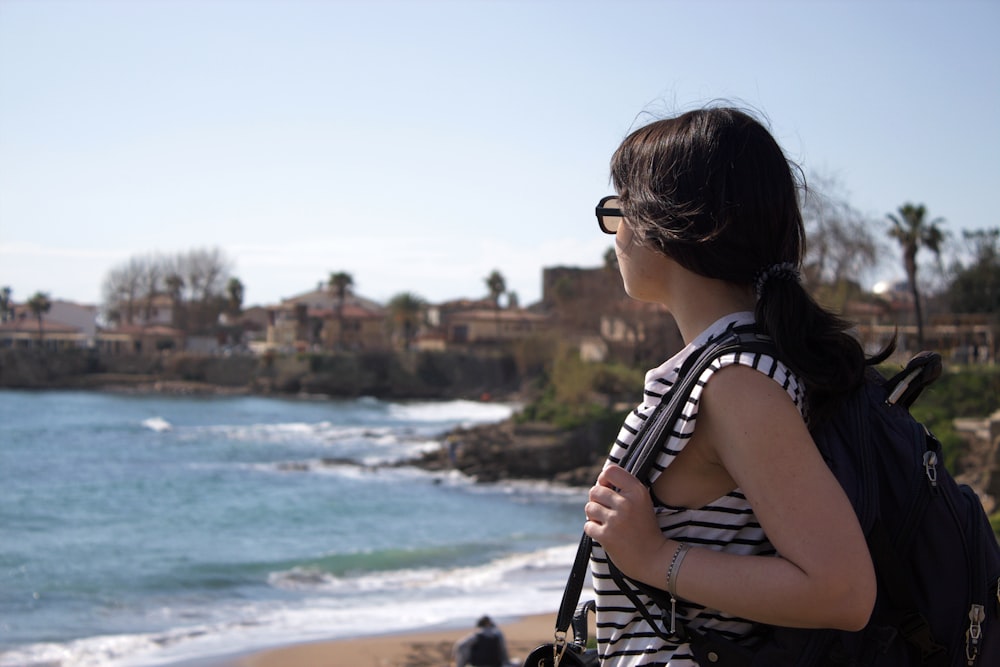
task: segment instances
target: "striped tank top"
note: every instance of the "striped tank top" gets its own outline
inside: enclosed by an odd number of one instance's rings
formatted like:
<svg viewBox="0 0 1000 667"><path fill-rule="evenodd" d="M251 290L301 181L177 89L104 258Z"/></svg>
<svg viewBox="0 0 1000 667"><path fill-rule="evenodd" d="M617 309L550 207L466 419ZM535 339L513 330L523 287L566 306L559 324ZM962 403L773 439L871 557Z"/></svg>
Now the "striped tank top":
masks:
<svg viewBox="0 0 1000 667"><path fill-rule="evenodd" d="M673 644L660 637L648 624L610 576L606 552L595 542L591 558L591 571L596 598L598 650L603 667L698 667L688 644ZM756 555L776 554L744 495L737 489L698 510L669 506L653 498L658 523L665 536L694 546L737 554ZM650 474L650 484L669 466L693 435L701 390L713 373L730 364L747 365L767 375L784 388L803 415L805 411L804 390L797 377L782 363L767 355L741 351L723 356L706 369L696 384L669 436L656 458ZM753 313L743 312L721 318L668 361L647 373L643 402L627 416L609 455L609 463L618 463L631 444L640 426L662 400L668 400L680 367L688 356L733 326L753 324ZM678 599L676 613L693 628L710 628L731 639L752 644L760 628L749 621ZM633 589L655 620L663 618L663 611L638 589Z"/></svg>

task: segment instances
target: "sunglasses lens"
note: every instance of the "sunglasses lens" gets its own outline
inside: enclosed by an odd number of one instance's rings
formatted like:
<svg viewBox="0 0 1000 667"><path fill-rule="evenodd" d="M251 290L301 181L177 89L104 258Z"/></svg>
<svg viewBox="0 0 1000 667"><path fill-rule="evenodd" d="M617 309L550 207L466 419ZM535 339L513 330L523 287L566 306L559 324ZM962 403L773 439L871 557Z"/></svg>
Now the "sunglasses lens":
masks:
<svg viewBox="0 0 1000 667"><path fill-rule="evenodd" d="M602 201L598 208L599 210L598 216L601 229L607 233L612 234L616 233L622 219L620 212L620 201L616 196Z"/></svg>

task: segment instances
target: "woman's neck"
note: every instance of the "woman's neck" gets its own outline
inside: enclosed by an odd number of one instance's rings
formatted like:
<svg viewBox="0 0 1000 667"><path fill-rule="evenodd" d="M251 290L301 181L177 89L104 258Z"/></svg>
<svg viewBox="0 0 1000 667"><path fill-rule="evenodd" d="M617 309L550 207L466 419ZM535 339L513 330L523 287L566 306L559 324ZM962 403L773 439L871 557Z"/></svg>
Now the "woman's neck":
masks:
<svg viewBox="0 0 1000 667"><path fill-rule="evenodd" d="M747 311L753 312L755 307L755 299L750 286L743 287L720 280L706 278L686 271L686 276L672 286L670 303L665 304L674 316L685 344L689 343L702 332L725 315L736 312Z"/></svg>

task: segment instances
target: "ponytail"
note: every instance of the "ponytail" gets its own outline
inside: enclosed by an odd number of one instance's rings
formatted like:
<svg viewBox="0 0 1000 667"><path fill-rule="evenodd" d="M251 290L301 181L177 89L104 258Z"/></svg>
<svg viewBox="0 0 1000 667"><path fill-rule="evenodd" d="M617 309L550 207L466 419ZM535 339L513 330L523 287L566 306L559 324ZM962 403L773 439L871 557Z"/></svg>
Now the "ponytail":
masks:
<svg viewBox="0 0 1000 667"><path fill-rule="evenodd" d="M773 340L779 356L804 381L809 401L811 422L816 423L828 416L836 402L862 384L866 365L877 364L886 359L896 346L894 340L876 355L867 360L860 342L849 333L851 323L824 308L813 299L797 279L778 279L785 277L776 275L759 282L760 287L755 313L757 323Z"/></svg>

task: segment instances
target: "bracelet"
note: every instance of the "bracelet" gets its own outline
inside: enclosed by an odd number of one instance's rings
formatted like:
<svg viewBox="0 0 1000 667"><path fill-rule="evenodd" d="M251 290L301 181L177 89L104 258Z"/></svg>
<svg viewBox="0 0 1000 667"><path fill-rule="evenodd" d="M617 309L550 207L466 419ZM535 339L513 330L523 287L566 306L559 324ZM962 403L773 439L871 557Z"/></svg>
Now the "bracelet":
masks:
<svg viewBox="0 0 1000 667"><path fill-rule="evenodd" d="M667 581L667 590L672 598L676 598L676 582L678 573L682 562L690 549L688 544L680 543L674 553L668 568L666 579Z"/></svg>

